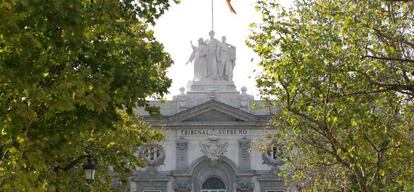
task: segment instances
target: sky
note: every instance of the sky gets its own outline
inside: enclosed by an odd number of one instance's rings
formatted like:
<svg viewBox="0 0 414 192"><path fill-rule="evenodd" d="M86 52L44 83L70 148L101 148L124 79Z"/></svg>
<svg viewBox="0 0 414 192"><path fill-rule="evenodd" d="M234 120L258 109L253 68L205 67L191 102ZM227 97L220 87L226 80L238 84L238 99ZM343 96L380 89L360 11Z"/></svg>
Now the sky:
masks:
<svg viewBox="0 0 414 192"><path fill-rule="evenodd" d="M168 71L168 75L173 81L172 85L169 90L170 94L166 97L171 100L173 95L179 95L179 87L185 87L187 91L187 83L193 79L193 66L191 63L187 65L185 64L192 52L190 41L197 45L198 38L207 39L209 31L211 30L211 0L182 0L180 4L174 4L158 21L154 29L157 40L164 44L166 50L171 56L175 63ZM233 79L238 91L243 86L247 86L247 93L253 95L258 98L258 91L256 87L255 78L257 75L260 68L257 64L259 60L257 56L245 43L250 33L249 24L260 21L260 14L255 11L255 0L233 0L232 4L237 13L236 15L230 12L225 0L214 0L214 24L215 38L221 40L221 36L227 36L227 42L236 46L236 65L233 73L234 75Z"/></svg>

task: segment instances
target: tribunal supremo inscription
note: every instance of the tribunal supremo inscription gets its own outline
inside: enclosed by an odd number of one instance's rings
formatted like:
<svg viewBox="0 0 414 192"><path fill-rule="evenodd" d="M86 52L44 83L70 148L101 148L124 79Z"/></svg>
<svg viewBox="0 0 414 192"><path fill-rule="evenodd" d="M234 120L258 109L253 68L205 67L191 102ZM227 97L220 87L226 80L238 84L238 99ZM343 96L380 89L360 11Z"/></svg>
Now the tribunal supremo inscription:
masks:
<svg viewBox="0 0 414 192"><path fill-rule="evenodd" d="M179 130L179 134L182 135L247 135L248 133L247 129L187 129L185 130Z"/></svg>

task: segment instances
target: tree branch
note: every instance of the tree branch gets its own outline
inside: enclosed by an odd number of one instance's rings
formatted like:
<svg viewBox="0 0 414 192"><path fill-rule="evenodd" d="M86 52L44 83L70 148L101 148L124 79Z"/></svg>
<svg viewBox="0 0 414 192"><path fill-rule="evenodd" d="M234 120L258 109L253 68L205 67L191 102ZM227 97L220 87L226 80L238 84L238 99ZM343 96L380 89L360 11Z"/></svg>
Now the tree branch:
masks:
<svg viewBox="0 0 414 192"><path fill-rule="evenodd" d="M363 134L365 139L366 139L371 146L371 148L372 146L374 150L378 153L380 151L374 143L370 140L366 134Z"/></svg>
<svg viewBox="0 0 414 192"><path fill-rule="evenodd" d="M358 91L349 93L341 94L337 94L331 97L331 99L339 98L344 97L354 96L363 95L367 95L371 94L387 92L393 90L389 88L383 88L385 89L381 89L369 91L365 90L366 91Z"/></svg>
<svg viewBox="0 0 414 192"><path fill-rule="evenodd" d="M365 58L369 58L383 60L390 61L394 61L407 62L414 63L414 60L406 59L397 58L385 57L381 57L370 55L366 55L362 57Z"/></svg>
<svg viewBox="0 0 414 192"><path fill-rule="evenodd" d="M55 167L55 171L60 170L67 171L73 167L80 161L85 158L89 158L92 156L88 155L82 155L80 156L65 166L63 167L57 166Z"/></svg>
<svg viewBox="0 0 414 192"><path fill-rule="evenodd" d="M399 40L401 42L410 46L414 48L414 43L409 41L408 41L402 37L401 36L396 40L393 38L380 31L380 30L376 28L372 28L378 35L387 39L394 42ZM405 1L409 2L406 0L387 0L390 1ZM414 0L409 0L412 1Z"/></svg>

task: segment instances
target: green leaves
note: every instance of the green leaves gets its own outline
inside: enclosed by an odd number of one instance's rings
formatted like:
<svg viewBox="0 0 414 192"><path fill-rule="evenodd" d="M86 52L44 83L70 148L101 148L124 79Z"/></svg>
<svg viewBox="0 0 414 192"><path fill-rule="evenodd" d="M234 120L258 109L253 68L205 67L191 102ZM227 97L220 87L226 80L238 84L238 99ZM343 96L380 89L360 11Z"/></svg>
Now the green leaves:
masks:
<svg viewBox="0 0 414 192"><path fill-rule="evenodd" d="M258 1L257 6L263 17L263 23L251 25L254 29L247 43L262 59L260 63L264 70L257 81L262 93L278 110L273 121L280 128L276 132L277 138L284 138L278 142L285 143L288 159L286 172L292 173L299 186L312 191L334 191L339 189L363 191L387 190L392 191L411 191L414 184L396 173L413 176L413 169L410 163L414 160L414 156L407 152L414 144L411 137L413 130L412 114L413 102L414 79L406 71L414 71L412 50L413 34L414 3L395 3L383 1L353 1L349 0L335 1L295 1L295 7L288 10L278 7L273 0L268 1ZM405 179L404 186L400 181Z"/></svg>
<svg viewBox="0 0 414 192"><path fill-rule="evenodd" d="M146 108L155 114L157 110L148 105L147 98L161 99L172 82L166 75L166 69L173 63L170 57L163 49L163 45L156 41L149 27L171 4L166 0L124 1L92 1L86 0L64 1L36 1L0 1L0 191L11 191L17 185L21 190L34 191L56 190L65 191L80 191L90 189L83 180L81 165L84 159L67 168L75 159L91 154L99 167L98 181L94 187L96 191L106 191L110 189L111 177L107 171L109 165L113 166L117 174L124 177L132 167L125 167L125 160L130 161L132 166L141 165L133 155L136 148L144 142L161 139L160 135L148 130L148 125L134 118L133 109L138 106Z"/></svg>

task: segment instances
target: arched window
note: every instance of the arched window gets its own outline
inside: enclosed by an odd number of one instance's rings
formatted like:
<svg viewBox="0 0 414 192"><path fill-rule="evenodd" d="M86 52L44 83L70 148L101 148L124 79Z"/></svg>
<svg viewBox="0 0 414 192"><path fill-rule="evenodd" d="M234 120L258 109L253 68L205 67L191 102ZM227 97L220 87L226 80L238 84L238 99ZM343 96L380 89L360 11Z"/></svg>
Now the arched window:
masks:
<svg viewBox="0 0 414 192"><path fill-rule="evenodd" d="M159 148L151 147L152 148L148 148L144 150L144 154L147 159L152 161L157 159L160 155L161 154L161 150Z"/></svg>
<svg viewBox="0 0 414 192"><path fill-rule="evenodd" d="M157 144L146 144L139 149L138 154L141 157L148 163L148 166L153 167L159 166L159 165L163 164L163 163L165 159L165 153L161 145Z"/></svg>
<svg viewBox="0 0 414 192"><path fill-rule="evenodd" d="M224 182L220 179L216 177L212 177L208 179L202 184L202 188L201 192L226 192L226 188Z"/></svg>

